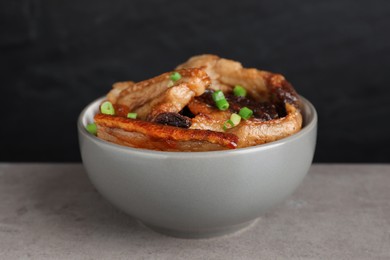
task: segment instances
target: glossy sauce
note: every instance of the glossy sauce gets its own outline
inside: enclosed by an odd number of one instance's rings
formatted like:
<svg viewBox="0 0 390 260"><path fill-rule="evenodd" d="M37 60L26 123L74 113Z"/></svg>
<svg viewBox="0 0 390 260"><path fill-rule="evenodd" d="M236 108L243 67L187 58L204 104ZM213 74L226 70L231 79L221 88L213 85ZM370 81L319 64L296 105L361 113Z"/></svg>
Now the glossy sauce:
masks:
<svg viewBox="0 0 390 260"><path fill-rule="evenodd" d="M225 93L225 97L229 104L229 109L231 112L238 113L241 108L247 107L253 111L253 116L257 119L263 121L267 121L281 117L278 112L279 109L276 105L269 102L258 102L254 100L249 97L239 97L235 96L231 93ZM206 90L204 94L196 98L196 99L209 105L216 108L215 103L212 98L213 90Z"/></svg>

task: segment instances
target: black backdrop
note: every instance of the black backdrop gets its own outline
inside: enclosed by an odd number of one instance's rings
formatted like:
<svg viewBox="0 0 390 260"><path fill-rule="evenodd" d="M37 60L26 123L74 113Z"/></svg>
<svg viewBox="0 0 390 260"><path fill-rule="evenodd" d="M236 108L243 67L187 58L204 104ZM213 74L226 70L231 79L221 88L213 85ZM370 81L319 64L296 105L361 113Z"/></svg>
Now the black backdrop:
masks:
<svg viewBox="0 0 390 260"><path fill-rule="evenodd" d="M211 53L241 61L245 66L256 67L284 74L293 84L298 92L313 102L319 113L319 135L315 162L390 162L389 150L390 140L389 72L390 68L390 0L362 1L344 0L314 1L310 0L294 1L168 1L122 0L118 1L88 0L71 1L51 0L1 0L0 5L0 57L1 79L0 161L79 161L76 121L79 113L86 104L107 92L114 81L129 80L141 80L172 69L177 64L196 54Z"/></svg>

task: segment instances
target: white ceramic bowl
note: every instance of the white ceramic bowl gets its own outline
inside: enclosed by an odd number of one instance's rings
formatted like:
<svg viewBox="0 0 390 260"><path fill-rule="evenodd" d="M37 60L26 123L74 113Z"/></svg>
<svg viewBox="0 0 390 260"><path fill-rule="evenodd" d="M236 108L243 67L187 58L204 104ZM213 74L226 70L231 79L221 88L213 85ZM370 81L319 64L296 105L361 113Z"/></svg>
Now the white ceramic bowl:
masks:
<svg viewBox="0 0 390 260"><path fill-rule="evenodd" d="M298 186L306 175L311 164L315 148L317 128L317 115L315 109L310 102L303 98L304 125L301 131L289 137L271 143L235 150L203 152L164 152L133 148L117 145L100 139L88 133L85 129L86 124L92 122L103 97L89 104L81 113L78 120L79 143L83 163L90 179L97 189L107 200L133 217L155 230L170 235L182 237L210 237L233 232L251 223L267 210L287 198Z"/></svg>

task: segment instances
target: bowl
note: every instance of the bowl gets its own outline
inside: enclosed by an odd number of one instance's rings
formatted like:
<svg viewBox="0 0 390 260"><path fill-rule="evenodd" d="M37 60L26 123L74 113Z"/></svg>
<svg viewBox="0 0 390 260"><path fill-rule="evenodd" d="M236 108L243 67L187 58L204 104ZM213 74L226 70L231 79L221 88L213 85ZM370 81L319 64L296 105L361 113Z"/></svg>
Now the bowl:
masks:
<svg viewBox="0 0 390 260"><path fill-rule="evenodd" d="M154 230L158 232L177 237L196 238L217 236L233 232L248 226L268 210L284 200L297 188L307 173L311 164L315 149L317 129L317 112L309 101L302 97L303 128L295 134L286 138L269 143L241 149L203 152L169 152L140 149L122 146L102 140L88 133L85 129L86 124L93 122L93 117L104 98L97 99L86 107L81 113L78 120L79 143L83 164L91 181L101 195L114 205Z"/></svg>

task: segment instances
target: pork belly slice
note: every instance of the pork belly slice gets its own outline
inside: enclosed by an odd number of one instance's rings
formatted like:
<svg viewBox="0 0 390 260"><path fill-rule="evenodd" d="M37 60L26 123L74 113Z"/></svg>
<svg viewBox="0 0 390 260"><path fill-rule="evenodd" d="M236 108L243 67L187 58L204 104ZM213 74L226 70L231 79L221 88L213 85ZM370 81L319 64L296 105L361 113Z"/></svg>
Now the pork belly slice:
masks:
<svg viewBox="0 0 390 260"><path fill-rule="evenodd" d="M126 89L131 87L136 83L132 81L125 81L123 82L117 82L113 84L112 89L107 95L107 99L112 103L115 104L117 103L117 99L120 97L120 93Z"/></svg>
<svg viewBox="0 0 390 260"><path fill-rule="evenodd" d="M287 115L283 117L266 121L262 121L255 118L252 118L248 120L242 120L239 125L228 130L227 129L227 133L231 133L236 135L239 138L238 147L246 147L260 144L267 143L281 139L289 136L297 132L301 129L302 125L302 116L298 109L293 105L287 103L286 106Z"/></svg>
<svg viewBox="0 0 390 260"><path fill-rule="evenodd" d="M183 109L195 96L195 92L190 89L185 83L181 83L168 89L160 96L148 102L142 106L132 111L137 113L137 117L142 120L153 121L159 114L166 113L177 113Z"/></svg>
<svg viewBox="0 0 390 260"><path fill-rule="evenodd" d="M225 93L231 92L235 85L241 85L245 87L248 92L250 97L256 101L263 102L268 101L294 104L298 109L300 104L298 95L290 83L285 79L283 75L253 68L244 68L240 62L222 58L215 55L206 54L191 57L188 61L178 66L177 69L190 68L195 68L199 67L204 68L210 77L211 81L210 88L216 90L220 89Z"/></svg>
<svg viewBox="0 0 390 260"><path fill-rule="evenodd" d="M231 115L231 111L227 110L226 111L222 111L198 99L195 99L189 103L188 108L195 116L192 120L191 129L198 129L215 131L219 132L223 132L223 124L229 119Z"/></svg>
<svg viewBox="0 0 390 260"><path fill-rule="evenodd" d="M195 129L187 129L157 124L156 123L101 114L96 114L94 120L98 127L98 131L97 136L108 141L134 147L158 150L183 151L203 151L229 149L233 149L237 147L238 139L234 134Z"/></svg>
<svg viewBox="0 0 390 260"><path fill-rule="evenodd" d="M253 117L247 120L241 120L240 124L232 128L228 129L225 133L231 133L237 136L239 140L238 143L238 148L246 147L271 142L284 138L298 132L302 126L302 116L298 109L293 105L286 103L285 106L287 114L286 116L265 121ZM232 112L228 110L226 111L221 111L197 100L193 100L189 105L191 111L197 115L192 120L191 129L199 129L223 132L223 125L230 117Z"/></svg>
<svg viewBox="0 0 390 260"><path fill-rule="evenodd" d="M99 137L107 141L121 145L137 148L148 149L153 150L173 152L196 152L211 151L224 150L229 149L218 144L211 143L206 141L177 141L166 139L158 139L136 132L130 132L117 128L112 128L100 126L98 128Z"/></svg>
<svg viewBox="0 0 390 260"><path fill-rule="evenodd" d="M246 147L278 140L298 132L302 126L302 116L300 112L300 102L299 97L290 83L281 75L251 68L243 68L240 62L224 59L214 55L199 55L191 58L186 62L178 66L177 69L196 67L204 67L206 71L210 76L212 83L210 88L217 89L221 89L225 94L231 105L229 110L221 111L216 108L208 92L199 97L197 97L189 103L188 107L195 116L192 120L191 129L206 129L214 131L223 131L222 126L230 117L233 112L237 113L240 107L248 106L255 112L253 117L248 120L242 120L239 125L227 130L226 132L235 134L239 137L238 147ZM240 85L244 86L248 93L248 105L243 105L235 102L234 98L228 99L235 85ZM258 110L255 109L259 106Z"/></svg>
<svg viewBox="0 0 390 260"><path fill-rule="evenodd" d="M168 72L153 78L136 83L130 82L123 82L114 84L113 89L108 93L107 98L111 103L128 107L129 111L140 113L139 114L140 119L146 119L156 105L157 107L154 112L153 118L158 112L179 112L188 102L193 96L198 96L204 93L205 89L210 85L210 79L206 72L201 68L192 68L190 69L185 69L175 70L181 75L181 79L175 82L170 79L172 72ZM169 104L174 104L173 106Z"/></svg>
<svg viewBox="0 0 390 260"><path fill-rule="evenodd" d="M267 97L268 90L267 87L267 80L271 73L251 68L244 68L240 62L235 61L218 57L219 56L206 54L192 57L187 61L177 67L177 69L190 68L203 67L211 79L211 84L210 88L216 90L221 89L224 93L231 91L235 85L240 85L244 86L252 97L253 98L258 101L264 101Z"/></svg>

